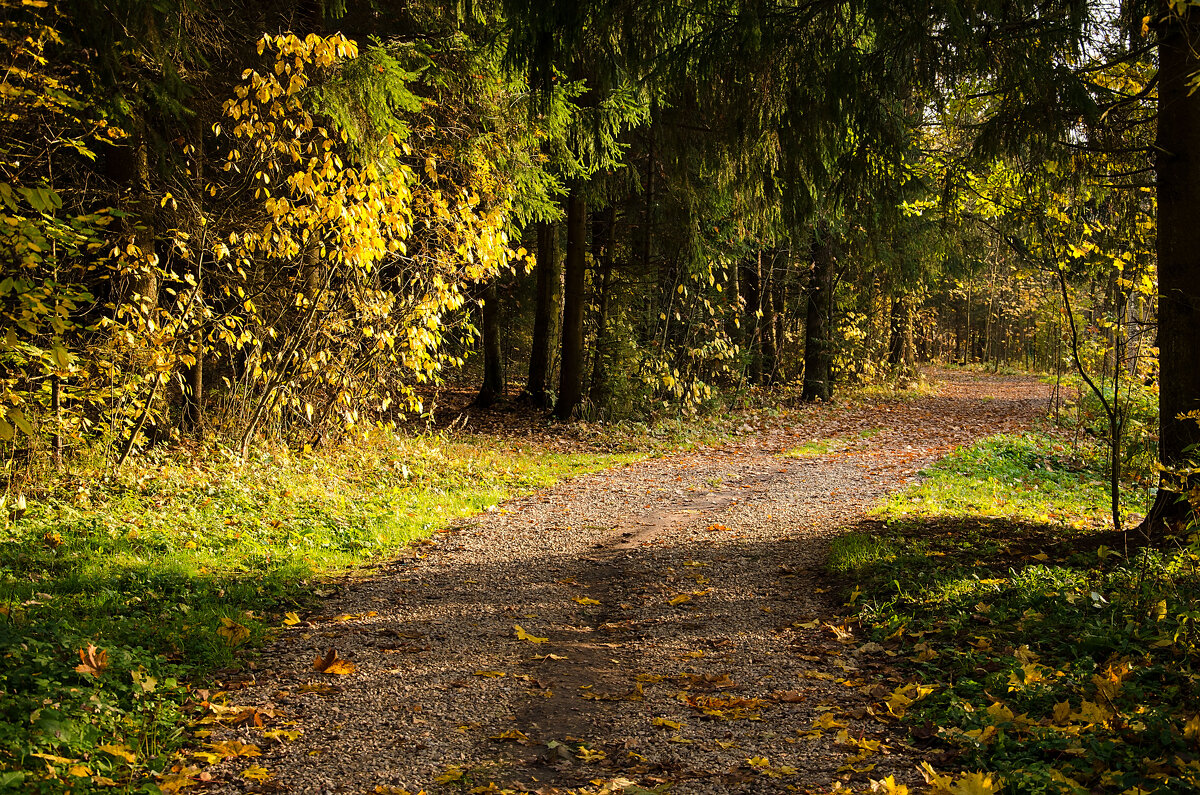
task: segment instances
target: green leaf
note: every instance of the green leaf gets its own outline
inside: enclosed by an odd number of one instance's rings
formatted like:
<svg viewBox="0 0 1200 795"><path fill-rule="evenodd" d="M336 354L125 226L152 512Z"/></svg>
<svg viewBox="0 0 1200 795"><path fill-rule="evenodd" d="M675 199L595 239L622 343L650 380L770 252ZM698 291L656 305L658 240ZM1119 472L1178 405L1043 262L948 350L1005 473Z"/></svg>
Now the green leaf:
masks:
<svg viewBox="0 0 1200 795"><path fill-rule="evenodd" d="M27 435L31 437L35 436L35 431L33 427L26 418L19 408L11 408L7 410L8 417L14 425Z"/></svg>

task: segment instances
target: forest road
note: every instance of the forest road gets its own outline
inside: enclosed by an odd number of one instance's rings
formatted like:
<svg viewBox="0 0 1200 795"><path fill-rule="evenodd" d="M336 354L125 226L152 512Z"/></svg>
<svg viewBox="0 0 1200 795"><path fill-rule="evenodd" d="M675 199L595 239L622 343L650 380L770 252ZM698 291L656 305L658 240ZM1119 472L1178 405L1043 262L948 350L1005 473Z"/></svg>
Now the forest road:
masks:
<svg viewBox="0 0 1200 795"><path fill-rule="evenodd" d="M890 690L887 655L838 620L846 589L823 569L830 539L853 528L881 498L913 481L918 470L974 437L1023 429L1045 410L1049 388L1033 379L944 371L939 394L912 401L879 400L785 413L748 430L735 443L580 476L472 519L367 575L343 581L318 614L289 629L257 659L253 679L223 696L227 706L256 707L264 727L251 720L215 724L208 743L234 739L257 746L262 755L229 760L214 768L209 791L325 793L478 792L634 792L711 793L826 792L839 781L862 789L868 776L914 783L918 753L875 708ZM355 668L349 675L318 674L313 662L333 648ZM836 735L844 726L853 738L882 741L882 750L861 761Z"/></svg>

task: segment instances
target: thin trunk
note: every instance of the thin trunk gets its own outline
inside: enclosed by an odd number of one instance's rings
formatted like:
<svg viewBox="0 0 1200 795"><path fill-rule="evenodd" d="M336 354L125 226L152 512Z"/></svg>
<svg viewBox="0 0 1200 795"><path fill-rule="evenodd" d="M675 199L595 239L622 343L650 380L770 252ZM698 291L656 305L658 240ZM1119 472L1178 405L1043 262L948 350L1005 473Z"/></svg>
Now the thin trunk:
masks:
<svg viewBox="0 0 1200 795"><path fill-rule="evenodd" d="M474 404L484 408L493 404L503 395L503 386L501 366L501 351L499 313L499 296L495 279L485 288L480 304L480 320L481 343L483 354L483 377L481 387Z"/></svg>
<svg viewBox="0 0 1200 795"><path fill-rule="evenodd" d="M549 385L553 351L558 338L562 301L562 266L558 253L558 229L553 223L539 222L536 229L537 241L537 252L536 297L532 344L526 394L531 403L541 408L548 408L550 404Z"/></svg>
<svg viewBox="0 0 1200 795"><path fill-rule="evenodd" d="M202 435L204 428L203 392L204 386L204 344L202 339L198 339L197 344L192 353L195 357L195 363L184 370L183 401L180 428L183 433L195 436Z"/></svg>
<svg viewBox="0 0 1200 795"><path fill-rule="evenodd" d="M777 364L776 331L776 315L774 309L774 252L765 252L759 251L759 269L762 279L761 291L762 296L761 303L762 318L760 335L762 351L762 367L760 375L760 383L767 385L774 383Z"/></svg>
<svg viewBox="0 0 1200 795"><path fill-rule="evenodd" d="M576 184L572 186L568 199L567 226L567 247L564 265L564 301L559 394L554 411L555 417L561 420L570 419L581 400L583 392L583 331L585 306L587 214L586 203L582 196L580 186Z"/></svg>
<svg viewBox="0 0 1200 795"><path fill-rule="evenodd" d="M756 254L743 259L740 268L740 277L742 293L745 298L743 329L743 342L747 355L747 379L749 383L756 384L760 382L762 370L762 351L760 341L761 309L762 302L761 298L759 260Z"/></svg>
<svg viewBox="0 0 1200 795"><path fill-rule="evenodd" d="M61 471L63 467L63 450L64 444L63 429L62 385L60 376L56 374L51 377L51 407L54 415L55 427L52 437L52 457L55 468Z"/></svg>
<svg viewBox="0 0 1200 795"><path fill-rule="evenodd" d="M815 237L812 251L813 269L810 284L805 339L805 369L801 400L808 402L820 400L827 401L832 397L832 348L831 333L832 297L834 277L834 260L831 240L826 237L823 241Z"/></svg>
<svg viewBox="0 0 1200 795"><path fill-rule="evenodd" d="M598 408L606 407L611 396L608 369L611 356L611 337L609 333L609 313L611 302L610 289L612 277L615 236L615 206L611 206L597 216L593 224L593 243L599 268L596 290L596 340L593 350L592 374L589 395L590 402Z"/></svg>

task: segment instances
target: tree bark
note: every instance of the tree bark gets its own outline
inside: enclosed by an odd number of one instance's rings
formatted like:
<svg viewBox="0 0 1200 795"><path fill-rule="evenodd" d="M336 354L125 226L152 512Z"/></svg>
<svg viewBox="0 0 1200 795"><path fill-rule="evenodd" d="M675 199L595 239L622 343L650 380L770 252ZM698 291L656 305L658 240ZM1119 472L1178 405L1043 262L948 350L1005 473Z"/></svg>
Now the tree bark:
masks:
<svg viewBox="0 0 1200 795"><path fill-rule="evenodd" d="M586 202L582 197L580 185L572 185L567 204L567 246L564 264L564 301L559 392L553 415L560 420L570 419L582 399L583 379L583 327L585 308L587 213Z"/></svg>
<svg viewBox="0 0 1200 795"><path fill-rule="evenodd" d="M1191 93L1187 82L1200 68L1196 47L1200 45L1200 13L1189 7L1179 16L1162 3L1166 20L1159 28L1158 119L1156 149L1158 216L1156 248L1159 287L1158 302L1160 462L1168 468L1183 466L1189 458L1188 447L1200 443L1200 427L1195 419L1180 419L1180 414L1200 409L1200 348L1194 339L1200 325L1200 227L1194 214L1200 205L1200 93ZM1147 522L1147 530L1185 519L1189 512L1168 472Z"/></svg>
<svg viewBox="0 0 1200 795"><path fill-rule="evenodd" d="M204 384L204 343L201 337L194 352L195 363L184 370L183 399L180 427L181 432L198 437L203 434L204 424L203 394Z"/></svg>
<svg viewBox="0 0 1200 795"><path fill-rule="evenodd" d="M758 256L761 281L761 314L760 335L762 355L761 371L759 375L759 382L764 385L775 384L777 363L777 331L776 327L777 319L774 309L774 296L775 286L774 267L775 255L773 251L764 252L760 251Z"/></svg>
<svg viewBox="0 0 1200 795"><path fill-rule="evenodd" d="M832 244L828 237L821 239L815 236L812 250L813 268L810 285L805 336L805 371L801 399L806 402L817 401L828 401L832 396L832 357L831 324L834 270L834 261Z"/></svg>
<svg viewBox="0 0 1200 795"><path fill-rule="evenodd" d="M747 381L756 385L761 380L762 366L762 350L760 342L760 333L762 300L760 286L760 262L757 254L744 258L739 267L742 292L745 299L743 329L743 340L748 355L747 366Z"/></svg>
<svg viewBox="0 0 1200 795"><path fill-rule="evenodd" d="M605 211L598 213L593 222L593 243L595 258L599 265L599 272L595 287L596 295L596 339L593 352L592 373L589 394L590 403L601 409L606 408L611 396L608 367L611 357L611 337L609 333L609 311L611 303L611 290L615 237L615 207L610 205Z"/></svg>
<svg viewBox="0 0 1200 795"><path fill-rule="evenodd" d="M548 386L554 347L557 341L561 316L562 298L562 266L558 256L558 229L553 223L540 222L536 225L537 245L536 297L531 355L525 396L538 408L548 408L550 404Z"/></svg>
<svg viewBox="0 0 1200 795"><path fill-rule="evenodd" d="M488 284L483 292L480 309L480 319L481 343L483 355L483 378L479 392L474 402L476 406L485 407L493 405L503 394L502 362L499 315L499 295L495 279Z"/></svg>

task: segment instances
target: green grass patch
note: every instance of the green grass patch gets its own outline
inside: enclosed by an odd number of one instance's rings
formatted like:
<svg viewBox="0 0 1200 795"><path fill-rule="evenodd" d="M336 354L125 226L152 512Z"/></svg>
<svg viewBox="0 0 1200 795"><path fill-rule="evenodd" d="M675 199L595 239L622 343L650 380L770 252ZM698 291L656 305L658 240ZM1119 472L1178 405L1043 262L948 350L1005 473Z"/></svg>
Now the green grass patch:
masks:
<svg viewBox="0 0 1200 795"><path fill-rule="evenodd" d="M1108 481L1100 447L1073 448L1054 437L1034 432L1017 435L997 435L960 448L925 471L923 483L894 495L877 510L883 518L967 516L1000 517L1038 522L1067 524L1076 529L1111 525ZM1143 493L1131 485L1123 489L1123 504L1140 506Z"/></svg>
<svg viewBox="0 0 1200 795"><path fill-rule="evenodd" d="M81 470L59 480L54 489L29 496L27 514L0 531L0 788L39 792L120 788L151 792L181 742L193 700L190 685L214 670L236 665L239 652L261 645L288 610L303 609L319 591L319 580L369 560L388 556L462 517L568 476L634 460L638 454L561 453L484 438L407 437L385 434L346 447L302 456L283 450L261 452L240 467L213 450L196 459L182 450L133 462L117 476Z"/></svg>
<svg viewBox="0 0 1200 795"><path fill-rule="evenodd" d="M890 500L882 520L834 542L829 568L862 591L855 607L869 637L887 653L898 685L907 682L933 687L914 703L878 704L877 713L912 730L912 742L942 760L938 767L988 771L1004 782L1004 793L1175 793L1200 791L1200 534L1143 548L1103 524L1107 493L1090 482L1093 470L1047 438L1004 436L980 441L933 468L926 483ZM974 511L1005 496L1001 484L1018 491L988 517Z"/></svg>

